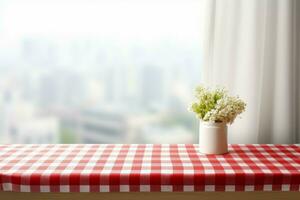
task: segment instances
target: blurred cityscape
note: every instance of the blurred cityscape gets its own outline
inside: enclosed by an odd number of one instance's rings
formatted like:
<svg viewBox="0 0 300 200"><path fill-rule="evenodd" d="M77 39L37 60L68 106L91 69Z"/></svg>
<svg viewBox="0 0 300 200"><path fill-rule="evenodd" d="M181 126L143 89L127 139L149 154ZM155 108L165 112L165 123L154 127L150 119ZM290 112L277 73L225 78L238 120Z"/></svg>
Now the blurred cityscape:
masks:
<svg viewBox="0 0 300 200"><path fill-rule="evenodd" d="M192 96L193 89L199 82L201 61L200 56L199 39L183 38L189 35L178 36L174 29L174 35L170 37L163 32L151 41L140 39L126 39L113 35L94 37L88 35L67 37L48 34L38 34L19 31L15 29L10 32L5 25L5 15L13 6L8 7L5 13L5 6L0 12L0 143L192 143L197 142L197 129L198 123L193 114L186 111ZM195 36L198 32L186 28L186 32L194 31Z"/></svg>

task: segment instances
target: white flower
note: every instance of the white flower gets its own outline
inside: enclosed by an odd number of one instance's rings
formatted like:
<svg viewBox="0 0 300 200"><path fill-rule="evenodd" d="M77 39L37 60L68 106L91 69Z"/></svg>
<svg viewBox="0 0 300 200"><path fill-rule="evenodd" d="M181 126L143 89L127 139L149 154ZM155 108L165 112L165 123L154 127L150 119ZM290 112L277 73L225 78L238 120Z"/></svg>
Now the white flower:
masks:
<svg viewBox="0 0 300 200"><path fill-rule="evenodd" d="M206 88L200 86L196 88L196 95L195 93L196 101L190 106L190 110L196 113L198 118L204 121L219 122L233 123L237 115L241 114L245 109L246 105L239 97L229 96L227 91L223 89L210 90Z"/></svg>

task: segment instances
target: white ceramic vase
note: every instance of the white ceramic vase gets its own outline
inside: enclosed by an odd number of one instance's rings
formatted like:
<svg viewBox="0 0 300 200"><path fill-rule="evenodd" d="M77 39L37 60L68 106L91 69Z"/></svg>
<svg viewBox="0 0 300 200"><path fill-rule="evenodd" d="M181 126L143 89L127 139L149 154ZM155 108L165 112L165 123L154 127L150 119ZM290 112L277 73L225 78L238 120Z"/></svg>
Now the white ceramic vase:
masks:
<svg viewBox="0 0 300 200"><path fill-rule="evenodd" d="M208 122L200 121L199 138L199 150L201 153L208 154L224 154L228 152L227 131L227 127L226 123L222 123Z"/></svg>

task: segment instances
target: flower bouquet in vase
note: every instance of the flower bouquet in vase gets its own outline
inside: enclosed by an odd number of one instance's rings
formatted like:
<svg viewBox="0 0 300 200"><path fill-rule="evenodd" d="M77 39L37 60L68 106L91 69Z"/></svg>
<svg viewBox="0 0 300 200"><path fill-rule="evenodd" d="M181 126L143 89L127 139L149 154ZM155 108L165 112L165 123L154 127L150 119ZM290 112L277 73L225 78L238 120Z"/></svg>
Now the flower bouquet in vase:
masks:
<svg viewBox="0 0 300 200"><path fill-rule="evenodd" d="M224 154L228 152L227 131L227 125L233 123L236 117L244 111L246 106L245 102L236 96L230 96L226 90L222 88L210 89L202 86L198 86L195 91L195 101L191 105L189 109L196 114L196 116L200 119L199 138L199 152L206 154Z"/></svg>

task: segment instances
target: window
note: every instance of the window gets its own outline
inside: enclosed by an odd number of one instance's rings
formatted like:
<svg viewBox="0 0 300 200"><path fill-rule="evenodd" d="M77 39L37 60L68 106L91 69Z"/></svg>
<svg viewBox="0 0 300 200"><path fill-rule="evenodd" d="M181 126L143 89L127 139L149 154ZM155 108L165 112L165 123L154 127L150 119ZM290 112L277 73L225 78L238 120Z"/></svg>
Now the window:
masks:
<svg viewBox="0 0 300 200"><path fill-rule="evenodd" d="M28 143L38 136L51 143L196 143L198 123L194 116L188 112L187 108L192 96L192 88L199 82L201 61L200 42L200 0L120 0L78 1L28 0L22 1L9 0L0 2L0 135L2 143ZM19 137L16 141L14 132L11 126L17 128Z"/></svg>

